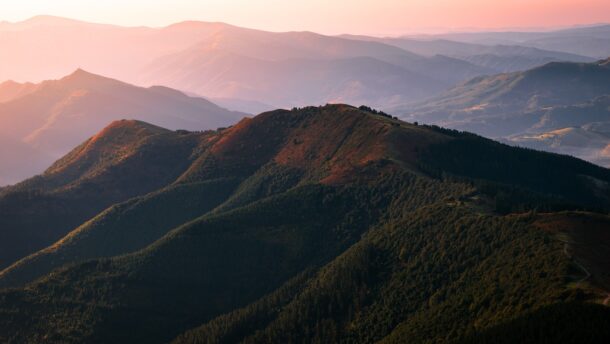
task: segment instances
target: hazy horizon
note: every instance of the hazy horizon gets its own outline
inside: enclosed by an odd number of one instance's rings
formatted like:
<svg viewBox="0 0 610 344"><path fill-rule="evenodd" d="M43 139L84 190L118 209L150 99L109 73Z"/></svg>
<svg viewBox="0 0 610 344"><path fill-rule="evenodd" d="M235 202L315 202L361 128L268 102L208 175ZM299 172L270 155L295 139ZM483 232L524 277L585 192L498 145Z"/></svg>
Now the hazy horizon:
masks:
<svg viewBox="0 0 610 344"><path fill-rule="evenodd" d="M573 0L563 0L550 3L546 0L486 2L478 0L454 1L450 0L414 1L403 3L397 0L363 1L338 0L330 4L318 0L297 4L268 0L253 2L244 0L230 1L203 1L195 2L187 0L170 1L162 0L151 3L138 0L124 2L113 0L95 4L66 0L61 0L43 4L33 0L27 0L3 7L0 22L21 22L37 16L53 16L89 22L131 27L136 26L161 27L185 21L221 22L233 25L268 31L311 31L329 35L346 34L387 35L426 34L483 31L542 31L583 26L589 26L610 23L610 3L600 0L577 1Z"/></svg>

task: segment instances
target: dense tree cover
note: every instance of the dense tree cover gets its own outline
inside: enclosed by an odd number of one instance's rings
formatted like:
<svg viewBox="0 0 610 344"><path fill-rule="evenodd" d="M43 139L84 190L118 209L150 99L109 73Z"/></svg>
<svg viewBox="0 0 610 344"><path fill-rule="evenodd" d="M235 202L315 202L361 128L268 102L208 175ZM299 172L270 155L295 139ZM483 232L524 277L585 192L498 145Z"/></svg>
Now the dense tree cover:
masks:
<svg viewBox="0 0 610 344"><path fill-rule="evenodd" d="M32 322L8 338L14 341L41 340L31 333L55 333L60 338L69 338L71 333L90 341L161 341L206 320L252 301L273 290L300 271L326 263L359 239L361 234L380 218L382 210L394 200L389 195L398 189L407 194L414 191L411 187L419 184L399 176L388 176L387 181L374 184L336 188L317 185L306 185L276 196L227 212L209 215L175 230L159 241L139 253L109 260L95 261L54 273L21 292L2 294L0 302L5 307L1 311L1 317L14 319L12 313L20 309L27 309ZM435 183L438 195L448 194L453 189L440 183ZM3 322L1 333L8 333L10 322ZM53 320L45 319L48 313L54 314ZM88 276L76 283L77 276ZM84 315L74 310L83 308ZM38 299L49 300L40 305Z"/></svg>
<svg viewBox="0 0 610 344"><path fill-rule="evenodd" d="M0 287L17 287L49 273L54 269L67 264L100 257L109 257L139 250L154 242L175 227L200 217L226 200L239 182L234 179L219 179L205 182L170 186L159 191L112 206L75 230L55 244L23 259L0 273Z"/></svg>
<svg viewBox="0 0 610 344"><path fill-rule="evenodd" d="M303 290L288 298L284 295L294 287L288 286L252 305L216 319L177 338L176 343L227 343L234 342L257 343L275 342L290 343L365 342L427 342L448 341L544 305L574 297L563 287L569 262L562 252L560 243L549 243L544 234L530 227L533 215L491 216L473 213L469 205L437 204L415 210L401 221L390 221L371 231L358 243L302 284ZM258 327L244 330L243 323L257 323ZM246 322L244 316L259 320Z"/></svg>
<svg viewBox="0 0 610 344"><path fill-rule="evenodd" d="M584 277L553 232L540 229L540 212L561 209L610 209L603 187L610 181L609 171L573 159L508 147L468 134L421 126L415 126L347 106L337 105L267 113L220 132L205 134L186 159L190 163L172 185L113 206L40 255L47 269L58 268L23 288L0 290L0 341L11 343L134 343L193 343L289 343L448 342L485 339L507 326L556 304L581 304L597 299L596 289L578 282ZM35 255L23 261L23 268L37 271ZM587 308L575 308L576 316L589 314ZM185 139L194 134L176 133Z"/></svg>
<svg viewBox="0 0 610 344"><path fill-rule="evenodd" d="M610 208L610 184L606 183L610 175L610 170L574 158L551 153L543 153L529 149L512 147L471 134L438 128L434 130L454 136L453 140L429 146L421 155L420 168L430 174L437 176L455 175L483 181L487 192L491 192L496 196L509 198L510 203L519 203L517 194L536 192L554 198L547 206L559 205L604 210ZM495 185L500 184L511 186L508 188L498 189Z"/></svg>
<svg viewBox="0 0 610 344"><path fill-rule="evenodd" d="M378 115L394 119L398 119L382 111L380 111L364 105L363 105L359 107L359 111L360 110L372 113Z"/></svg>
<svg viewBox="0 0 610 344"><path fill-rule="evenodd" d="M569 302L550 305L526 314L517 318L472 335L460 342L474 344L492 343L496 344L511 343L604 343L610 342L610 308L599 305L584 303Z"/></svg>
<svg viewBox="0 0 610 344"><path fill-rule="evenodd" d="M0 252L0 269L6 267L21 258L46 247L62 237L109 206L159 189L174 181L190 164L190 158L198 142L197 135L177 136L168 131L124 123L119 126L112 126L92 143L92 139L83 144L54 165L45 173L14 186L2 189L0 193L0 239L2 245ZM101 146L105 149L94 149L96 144Z"/></svg>

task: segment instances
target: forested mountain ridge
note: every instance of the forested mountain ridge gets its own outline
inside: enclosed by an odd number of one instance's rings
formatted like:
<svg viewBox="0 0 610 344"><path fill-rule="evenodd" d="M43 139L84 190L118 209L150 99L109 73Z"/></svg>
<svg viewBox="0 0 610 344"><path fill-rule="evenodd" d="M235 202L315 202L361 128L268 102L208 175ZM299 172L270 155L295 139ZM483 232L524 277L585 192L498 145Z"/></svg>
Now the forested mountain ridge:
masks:
<svg viewBox="0 0 610 344"><path fill-rule="evenodd" d="M202 133L175 132L137 124L169 140L187 140L181 172L153 192L110 207L51 246L2 271L0 283L13 288L0 291L0 340L11 343L60 342L124 343L139 342L255 343L260 342L447 342L491 338L507 326L520 326L519 319L548 311L546 306L583 305L582 314L600 314L600 325L610 323L608 310L588 312L587 304L605 299L606 286L599 277L608 272L601 259L587 255L592 244L607 244L610 171L578 159L506 146L468 133L406 123L366 107L331 105L265 113L225 129ZM87 150L80 147L51 170L70 171L72 158ZM97 175L98 164L80 163L84 175ZM127 165L117 160L125 175L149 170ZM593 222L595 231L587 232L572 224ZM150 159L137 147L126 150L146 161ZM565 318L559 328L577 332ZM595 274L587 277L581 266Z"/></svg>
<svg viewBox="0 0 610 344"><path fill-rule="evenodd" d="M148 193L166 185L179 176L188 165L189 160L199 142L196 138L199 134L176 135L171 131L136 121L121 121L113 124L75 149L53 165L43 174L20 183L0 190L0 223L3 246L0 252L0 266L6 267L18 259L35 252L51 244L88 219L114 203L124 201L135 196Z"/></svg>

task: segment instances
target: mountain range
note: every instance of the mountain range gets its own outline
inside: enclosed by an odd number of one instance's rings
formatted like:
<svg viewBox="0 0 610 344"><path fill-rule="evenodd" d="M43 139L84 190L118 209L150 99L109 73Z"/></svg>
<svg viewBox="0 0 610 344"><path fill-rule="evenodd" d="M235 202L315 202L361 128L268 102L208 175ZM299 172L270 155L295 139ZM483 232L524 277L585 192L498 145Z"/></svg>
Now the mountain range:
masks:
<svg viewBox="0 0 610 344"><path fill-rule="evenodd" d="M529 31L485 32L475 32L451 33L436 35L419 35L409 38L428 39L444 39L461 42L489 45L515 45L555 51L587 56L599 59L610 56L610 25L606 24L593 25L556 30L533 32Z"/></svg>
<svg viewBox="0 0 610 344"><path fill-rule="evenodd" d="M43 171L48 165L111 121L123 118L140 120L171 129L204 130L229 125L248 113L255 114L277 108L332 103L367 104L402 116L414 109L418 112L448 112L434 100L468 91L463 88L488 80L477 86L481 91L499 72L511 72L514 80L520 75L532 73L547 62L570 61L580 63L592 63L594 54L583 50L584 55L520 44L528 39L551 37L601 38L608 27L600 26L544 33L486 33L445 36L383 38L351 35L329 36L308 32L271 32L242 28L222 23L184 22L160 28L128 27L91 23L50 16L38 16L22 22L0 24L0 46L4 47L0 59L0 80L8 80L0 84L0 134L3 145L0 154L4 162L0 170L0 185L12 184ZM596 131L590 135L575 134L604 126L580 123L572 130L549 133L566 127L551 126L546 132L517 130L510 126L502 133L474 125L463 126L456 121L426 116L421 121L461 128L516 143L574 155L606 165L605 132ZM571 103L547 101L547 106L564 106L585 107L596 100L591 97ZM514 41L489 44L475 43L477 38L498 36ZM579 136L579 147L564 148L567 134ZM474 113L473 118L463 118L470 123L481 122ZM45 56L45 64L38 63L37 56ZM219 108L211 102L236 111L232 112ZM534 93L547 92L541 88Z"/></svg>
<svg viewBox="0 0 610 344"><path fill-rule="evenodd" d="M521 71L537 67L550 62L568 61L575 62L594 62L595 58L587 56L518 45L498 44L492 44L488 45L455 41L438 37L417 38L403 37L393 38L389 37L383 38L364 36L345 35L341 37L369 41L375 41L391 45L425 56L432 56L441 55L459 59L496 73Z"/></svg>
<svg viewBox="0 0 610 344"><path fill-rule="evenodd" d="M0 95L4 98L0 105L0 136L4 143L0 148L3 165L0 171L0 180L3 184L14 183L41 172L54 161L68 152L74 147L114 120L125 118L144 120L154 124L174 129L205 130L229 125L246 115L224 109L202 98L191 97L177 91L164 87L141 88L115 80L89 73L80 69L59 80L44 81L38 84L22 84L11 82L0 84Z"/></svg>
<svg viewBox="0 0 610 344"><path fill-rule="evenodd" d="M591 63L582 63L554 62L522 72L508 73L476 78L455 87L441 95L428 100L402 107L395 108L394 112L402 115L409 120L425 122L478 133L488 137L498 138L510 143L567 154L571 154L603 165L608 166L610 139L609 125L610 121L610 64L607 59Z"/></svg>
<svg viewBox="0 0 610 344"><path fill-rule="evenodd" d="M43 175L0 190L3 266L0 276L0 341L11 343L136 343L384 342L515 342L521 339L588 338L602 342L610 337L610 311L604 307L610 288L607 254L610 202L610 170L571 157L512 147L472 134L437 127L407 123L365 106L332 105L266 112L223 129L203 132L173 131L137 121L116 121L56 162Z"/></svg>
<svg viewBox="0 0 610 344"><path fill-rule="evenodd" d="M271 32L242 28L223 23L183 22L160 28L138 27L124 27L91 23L49 16L38 16L19 23L1 23L0 28L0 46L4 47L0 60L0 80L31 82L58 78L79 68L141 86L164 85L190 94L203 96L213 101L217 98L232 109L252 113L275 108L342 102L365 104L385 108L430 97L456 84L477 76L529 68L552 61L592 62L592 56L530 48L516 44L508 46L486 46L443 41L431 43L439 48L420 48L421 43L406 38L384 39L350 36L335 37L308 32ZM38 63L38 56L45 56L45 64Z"/></svg>

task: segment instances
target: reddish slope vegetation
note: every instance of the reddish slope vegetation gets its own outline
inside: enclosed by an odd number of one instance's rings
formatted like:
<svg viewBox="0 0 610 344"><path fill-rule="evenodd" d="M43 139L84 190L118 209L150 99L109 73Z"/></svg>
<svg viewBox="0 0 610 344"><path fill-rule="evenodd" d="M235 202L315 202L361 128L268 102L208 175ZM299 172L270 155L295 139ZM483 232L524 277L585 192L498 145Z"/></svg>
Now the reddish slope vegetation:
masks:
<svg viewBox="0 0 610 344"><path fill-rule="evenodd" d="M346 105L330 105L325 107L310 107L295 111L279 110L262 114L252 119L246 119L223 132L212 142L209 150L182 176L182 180L192 181L201 178L210 178L218 171L248 174L265 164L271 162L279 165L304 171L305 175L313 180L321 180L326 183L341 183L356 175L355 171L375 162L383 160L395 160L401 163L414 166L417 151L422 151L431 144L443 142L447 137L429 130L384 116L371 113Z"/></svg>
<svg viewBox="0 0 610 344"><path fill-rule="evenodd" d="M331 341L376 342L390 335L389 342L404 342L406 338L441 342L497 324L549 304L594 296L579 285L578 264L563 253L563 244L532 225L538 218L532 210L609 210L610 171L569 157L510 147L467 133L405 123L368 108L358 109L345 105L268 112L226 129L201 133L169 131L139 122L117 122L72 152L41 177L5 191L0 208L21 212L6 232L19 239L22 232L48 247L0 272L0 285L18 288L0 292L0 342L98 342L166 342L190 328L204 325L189 337L193 342L222 339L225 331L229 342L320 342ZM113 198L118 202L137 190L140 196L97 212L89 211ZM76 222L85 214L98 215L71 228L53 215ZM27 251L22 241L9 237L0 243ZM50 204L62 204L49 215L39 212ZM42 236L49 231L57 235L71 232L57 241ZM292 278L296 289L281 289ZM89 214L79 209L88 204ZM39 223L18 223L34 219Z"/></svg>

